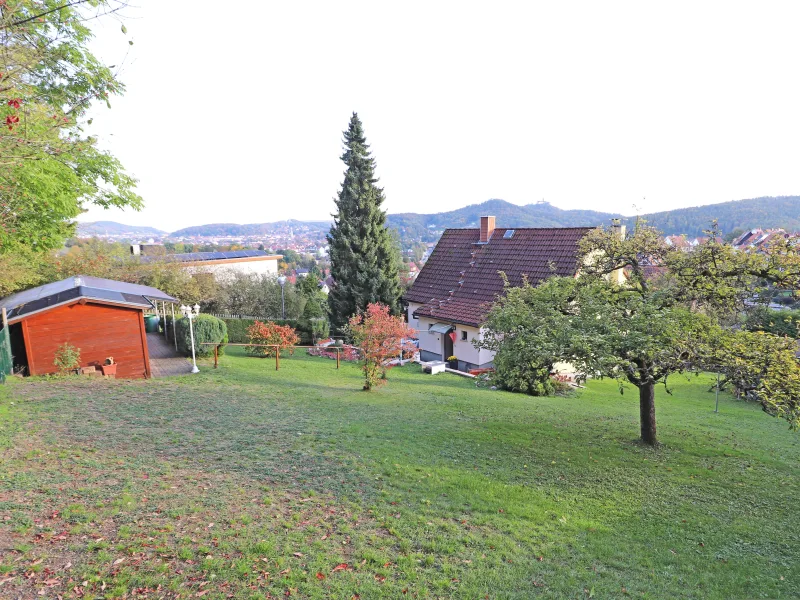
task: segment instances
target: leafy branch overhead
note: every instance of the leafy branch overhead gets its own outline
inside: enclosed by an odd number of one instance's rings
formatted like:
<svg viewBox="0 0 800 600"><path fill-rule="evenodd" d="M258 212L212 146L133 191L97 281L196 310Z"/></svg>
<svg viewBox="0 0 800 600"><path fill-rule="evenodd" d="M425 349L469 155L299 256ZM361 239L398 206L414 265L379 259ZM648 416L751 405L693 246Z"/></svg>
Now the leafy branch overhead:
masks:
<svg viewBox="0 0 800 600"><path fill-rule="evenodd" d="M110 105L110 98L122 94L125 88L114 72L88 50L93 35L87 24L96 18L107 17L126 5L122 2L100 0L68 2L23 0L4 0L0 5L0 144L0 254L24 245L38 251L59 247L72 230L71 220L80 214L86 205L140 209L143 200L135 193L136 181L113 155L98 148L96 138L86 133L88 109L97 101Z"/></svg>

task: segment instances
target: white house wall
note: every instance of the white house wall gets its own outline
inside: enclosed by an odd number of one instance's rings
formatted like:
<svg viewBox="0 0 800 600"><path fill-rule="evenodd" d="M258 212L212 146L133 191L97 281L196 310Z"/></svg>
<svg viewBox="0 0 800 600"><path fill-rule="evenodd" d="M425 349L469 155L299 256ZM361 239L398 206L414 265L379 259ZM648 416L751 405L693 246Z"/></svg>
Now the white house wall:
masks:
<svg viewBox="0 0 800 600"><path fill-rule="evenodd" d="M418 320L418 328L419 347L420 351L426 351L437 355L441 358L443 346L442 335L435 333L431 333L427 330L434 322L424 318Z"/></svg>
<svg viewBox="0 0 800 600"><path fill-rule="evenodd" d="M214 264L208 261L210 264L195 265L186 267L189 272L194 273L202 272L211 273L218 279L224 280L228 276L234 273L240 273L250 275L277 275L278 271L278 264L277 260L259 260L255 261L245 261L232 263Z"/></svg>
<svg viewBox="0 0 800 600"><path fill-rule="evenodd" d="M421 304L415 303L409 303L407 311L407 320L409 327L419 331L420 327L419 322L413 315L416 310L420 308ZM425 328L427 329L427 325Z"/></svg>
<svg viewBox="0 0 800 600"><path fill-rule="evenodd" d="M453 324L457 336L453 346L454 355L463 363L468 363L474 367L490 363L494 358L494 352L483 349L478 349L473 346L473 341L481 338L481 331L477 328L458 324ZM444 347L443 340L443 334L429 333L429 327L435 323L448 322L441 320L433 320L423 317L418 320L418 327L419 347L421 351L426 351L441 357L441 360L445 360L449 357L442 356ZM462 340L462 331L467 331L467 340Z"/></svg>

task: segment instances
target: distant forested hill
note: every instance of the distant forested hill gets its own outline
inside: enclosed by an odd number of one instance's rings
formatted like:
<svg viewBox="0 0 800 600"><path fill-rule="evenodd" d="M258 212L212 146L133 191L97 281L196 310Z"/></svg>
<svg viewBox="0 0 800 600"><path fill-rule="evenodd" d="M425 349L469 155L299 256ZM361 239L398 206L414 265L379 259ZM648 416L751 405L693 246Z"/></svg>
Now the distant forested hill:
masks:
<svg viewBox="0 0 800 600"><path fill-rule="evenodd" d="M481 215L495 215L499 227L553 227L594 226L608 223L621 215L587 210L563 210L544 202L520 206L496 199L448 212L429 214L404 213L388 215L388 224L400 232L401 237L429 241L438 237L435 232L450 227L476 227ZM667 235L684 234L698 237L716 218L723 232L727 233L737 229L781 227L791 231L800 230L800 196L785 196L781 197L763 197L641 215L648 223L660 229ZM631 225L636 217L625 217L624 221Z"/></svg>
<svg viewBox="0 0 800 600"><path fill-rule="evenodd" d="M288 220L269 223L251 224L218 223L189 227L171 233L169 237L183 237L206 236L218 237L235 236L251 236L267 234L283 231L288 228L305 229L312 231L322 231L327 233L332 223L324 221L308 221Z"/></svg>
<svg viewBox="0 0 800 600"><path fill-rule="evenodd" d="M90 237L100 235L113 235L117 236L129 234L133 236L162 236L167 232L148 226L139 226L127 225L111 221L99 221L93 222L78 223L77 230L78 237Z"/></svg>
<svg viewBox="0 0 800 600"><path fill-rule="evenodd" d="M389 214L387 221L389 226L397 229L402 238L434 239L438 237L434 232L447 228L477 227L481 215L495 215L499 227L555 227L590 226L608 223L611 219L622 215L586 210L563 210L544 202L522 206L512 204L503 200L493 199L488 201L448 212L432 214L402 213L398 214Z"/></svg>
<svg viewBox="0 0 800 600"><path fill-rule="evenodd" d="M403 213L387 215L388 226L396 229L404 243L416 240L436 241L442 229L451 228L477 227L481 215L495 215L498 227L554 227L595 226L610 223L611 219L622 216L618 214L587 210L563 210L544 202L520 206L496 198L482 203L471 205L452 211L433 214ZM791 231L800 231L800 196L763 197L647 214L641 216L668 235L681 234L697 236L710 226L712 220L717 219L723 232L728 233L736 229L781 227ZM186 237L203 236L216 237L257 235L283 232L291 227L296 231L317 231L327 233L331 223L324 221L309 221L290 220L271 223L247 224L216 223L186 228L172 233L169 237ZM112 222L79 223L79 235L120 234L129 233L140 236L158 236L164 233L154 228L130 226ZM636 217L622 217L630 226Z"/></svg>
<svg viewBox="0 0 800 600"><path fill-rule="evenodd" d="M708 228L712 220L717 219L721 229L725 234L735 229L768 228L782 228L792 231L800 231L800 196L782 196L780 197L763 197L654 213L644 216L649 224L659 228L667 234L678 234L685 233L690 236L701 235L703 230Z"/></svg>

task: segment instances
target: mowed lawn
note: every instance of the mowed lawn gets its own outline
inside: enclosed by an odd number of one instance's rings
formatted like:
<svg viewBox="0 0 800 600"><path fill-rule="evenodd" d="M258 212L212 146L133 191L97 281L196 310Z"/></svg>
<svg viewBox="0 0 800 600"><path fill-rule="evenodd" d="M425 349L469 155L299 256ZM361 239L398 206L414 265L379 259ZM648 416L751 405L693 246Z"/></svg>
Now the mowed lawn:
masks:
<svg viewBox="0 0 800 600"><path fill-rule="evenodd" d="M614 382L593 382L570 398L534 398L477 388L469 381L452 375L424 376L415 365L391 371L388 386L363 393L358 368L319 358L284 358L277 373L273 361L245 357L232 350L214 371L207 362L199 375L141 382L31 379L0 386L0 598L472 598L787 598L800 596L800 436L756 407L724 396L715 415L709 377L672 380L674 396L658 391L657 410L661 448L638 445L638 399L633 388L621 396Z"/></svg>

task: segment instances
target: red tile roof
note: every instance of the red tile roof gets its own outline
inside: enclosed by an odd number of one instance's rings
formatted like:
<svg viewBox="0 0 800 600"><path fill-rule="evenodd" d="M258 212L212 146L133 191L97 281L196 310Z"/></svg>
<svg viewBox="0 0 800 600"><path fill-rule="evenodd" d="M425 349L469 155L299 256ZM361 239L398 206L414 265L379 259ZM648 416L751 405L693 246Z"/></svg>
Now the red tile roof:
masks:
<svg viewBox="0 0 800 600"><path fill-rule="evenodd" d="M488 243L480 244L480 229L446 229L427 262L404 297L406 301L424 305L415 311L416 315L476 326L482 323L491 305L504 290L500 272L504 272L512 286L521 286L524 275L533 285L553 275L574 276L576 272L579 240L594 228L516 228L510 238L504 237L509 228L496 228Z"/></svg>

